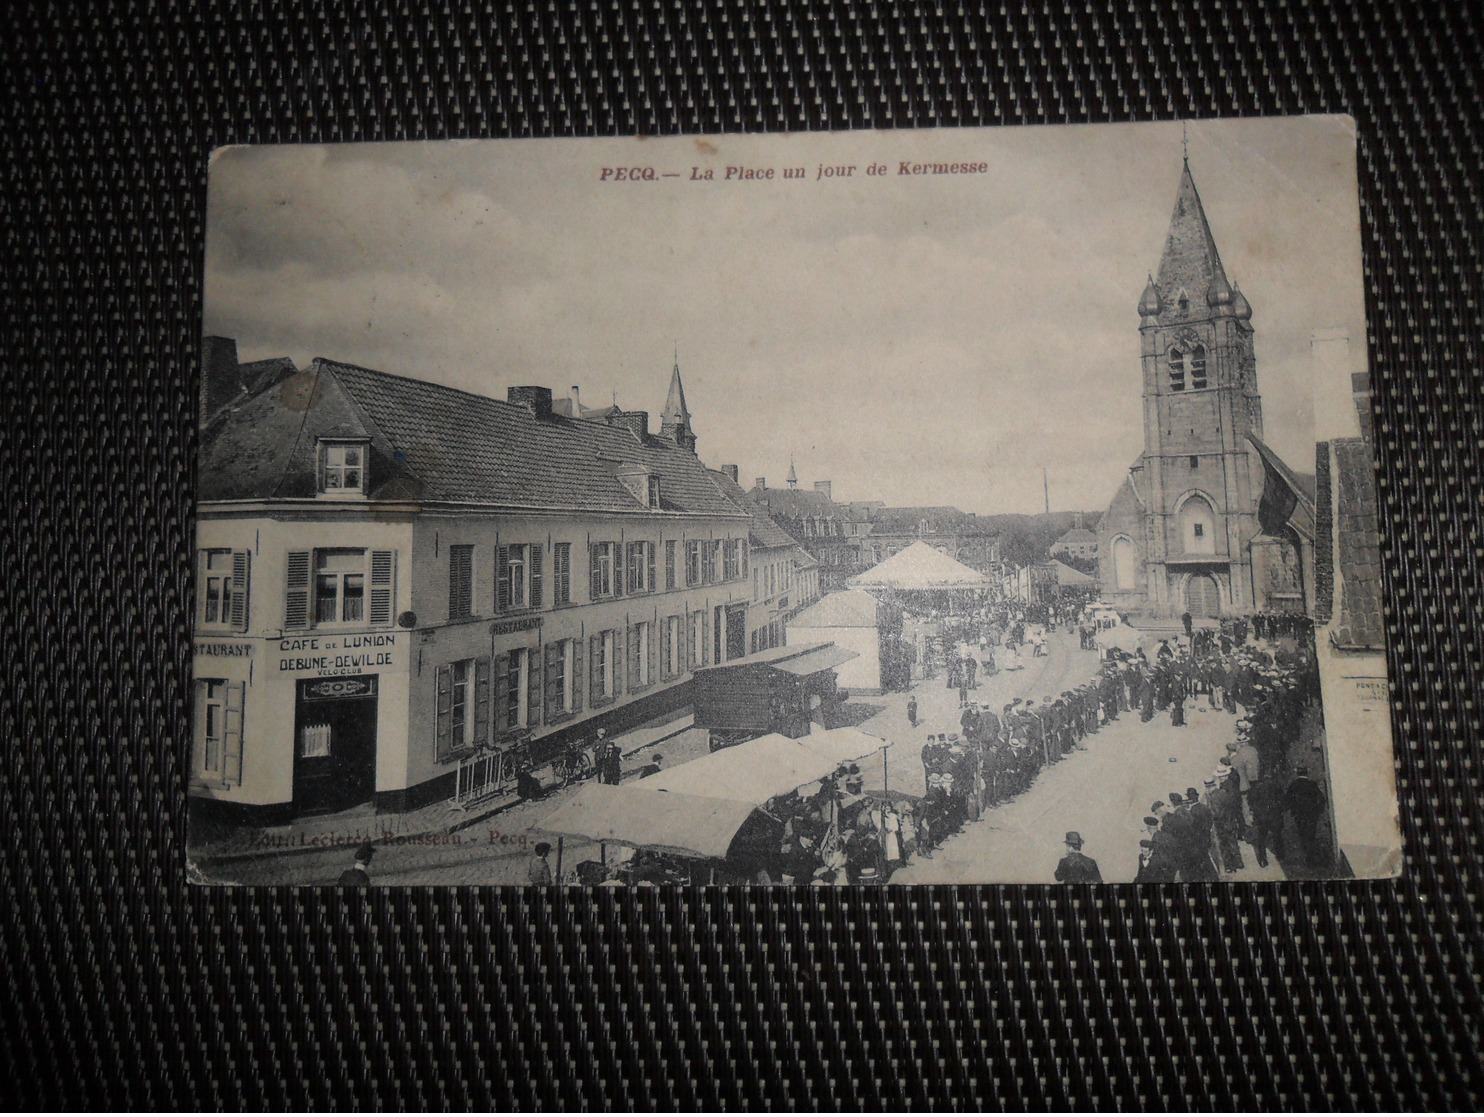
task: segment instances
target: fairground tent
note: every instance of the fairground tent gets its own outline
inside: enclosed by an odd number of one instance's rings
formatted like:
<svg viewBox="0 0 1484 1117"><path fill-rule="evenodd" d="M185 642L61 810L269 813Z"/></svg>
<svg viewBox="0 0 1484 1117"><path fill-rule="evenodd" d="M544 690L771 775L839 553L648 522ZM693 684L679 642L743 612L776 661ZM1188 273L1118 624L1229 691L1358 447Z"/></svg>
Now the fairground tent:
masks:
<svg viewBox="0 0 1484 1117"><path fill-rule="evenodd" d="M732 799L705 797L650 790L638 785L619 786L589 784L535 828L554 835L647 848L686 857L725 859L740 830L757 809L752 803Z"/></svg>
<svg viewBox="0 0 1484 1117"><path fill-rule="evenodd" d="M1074 568L1058 560L1054 560L1053 564L1058 584L1064 586L1086 587L1096 584L1097 579Z"/></svg>
<svg viewBox="0 0 1484 1117"><path fill-rule="evenodd" d="M987 588L992 584L987 576L961 563L919 540L872 568L848 580L850 586L863 589L916 590L977 590Z"/></svg>
<svg viewBox="0 0 1484 1117"><path fill-rule="evenodd" d="M842 732L837 730L796 740L772 733L639 780L632 787L699 797L718 796L758 805L830 775L841 764L864 757L880 749L885 741L857 731L856 737L830 736Z"/></svg>
<svg viewBox="0 0 1484 1117"><path fill-rule="evenodd" d="M1135 653L1141 646L1149 642L1149 638L1139 630L1121 622L1117 626L1099 631L1095 637L1100 652L1115 648L1131 654Z"/></svg>

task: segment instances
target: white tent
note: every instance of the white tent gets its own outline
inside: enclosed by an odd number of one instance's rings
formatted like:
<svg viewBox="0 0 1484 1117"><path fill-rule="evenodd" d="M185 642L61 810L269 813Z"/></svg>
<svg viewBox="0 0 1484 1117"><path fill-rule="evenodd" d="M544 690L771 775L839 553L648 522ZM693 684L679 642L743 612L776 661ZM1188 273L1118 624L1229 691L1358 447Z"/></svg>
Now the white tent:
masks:
<svg viewBox="0 0 1484 1117"><path fill-rule="evenodd" d="M759 805L830 775L840 764L872 754L885 742L858 731L853 738L837 730L795 740L775 733L760 737L641 779L631 786L645 790L671 792L689 796L724 798Z"/></svg>
<svg viewBox="0 0 1484 1117"><path fill-rule="evenodd" d="M643 782L626 786L588 784L535 828L554 835L649 848L688 857L724 859L739 831L756 810L755 804L735 799L676 794L644 789Z"/></svg>
<svg viewBox="0 0 1484 1117"><path fill-rule="evenodd" d="M914 590L977 590L990 588L991 581L987 576L955 560L919 539L874 567L848 580L850 586L869 589Z"/></svg>

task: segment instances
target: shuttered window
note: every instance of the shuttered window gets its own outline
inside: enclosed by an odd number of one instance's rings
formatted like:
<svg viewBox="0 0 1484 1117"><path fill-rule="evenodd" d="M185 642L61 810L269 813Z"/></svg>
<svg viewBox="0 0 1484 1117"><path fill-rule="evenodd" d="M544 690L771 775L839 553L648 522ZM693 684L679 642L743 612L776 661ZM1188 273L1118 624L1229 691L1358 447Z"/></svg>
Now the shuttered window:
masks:
<svg viewBox="0 0 1484 1117"><path fill-rule="evenodd" d="M437 756L440 761L451 759L471 749L487 746L490 740L491 698L491 659L486 656L458 661L438 667L435 673L436 703L436 740Z"/></svg>
<svg viewBox="0 0 1484 1117"><path fill-rule="evenodd" d="M472 616L473 594L473 546L465 544L449 545L449 596L448 615L450 620L464 619Z"/></svg>
<svg viewBox="0 0 1484 1117"><path fill-rule="evenodd" d="M200 551L198 627L213 630L247 631L248 623L248 605L250 552L244 550L211 549Z"/></svg>
<svg viewBox="0 0 1484 1117"><path fill-rule="evenodd" d="M668 540L664 542L665 564L665 590L674 590L676 586L677 571L676 554L677 544L675 540Z"/></svg>
<svg viewBox="0 0 1484 1117"><path fill-rule="evenodd" d="M609 541L590 545L590 597L595 600L613 596L616 591L615 551L617 545Z"/></svg>
<svg viewBox="0 0 1484 1117"><path fill-rule="evenodd" d="M553 548L553 574L552 603L556 606L568 605L571 601L571 543L556 543Z"/></svg>
<svg viewBox="0 0 1484 1117"><path fill-rule="evenodd" d="M286 562L284 628L301 629L313 626L343 626L390 627L394 622L396 598L396 555L394 551L338 548L312 551L289 551ZM232 602L233 623L245 630L247 623L247 592L249 581L249 556L244 552L240 563L234 562L233 581L242 584L240 599Z"/></svg>
<svg viewBox="0 0 1484 1117"><path fill-rule="evenodd" d="M243 743L246 684L218 679L201 679L196 682L196 735L197 739L196 776L198 780L226 788L241 785L243 773Z"/></svg>
<svg viewBox="0 0 1484 1117"><path fill-rule="evenodd" d="M547 723L554 723L580 711L582 707L582 692L577 640L567 639L546 644L543 680L544 703Z"/></svg>

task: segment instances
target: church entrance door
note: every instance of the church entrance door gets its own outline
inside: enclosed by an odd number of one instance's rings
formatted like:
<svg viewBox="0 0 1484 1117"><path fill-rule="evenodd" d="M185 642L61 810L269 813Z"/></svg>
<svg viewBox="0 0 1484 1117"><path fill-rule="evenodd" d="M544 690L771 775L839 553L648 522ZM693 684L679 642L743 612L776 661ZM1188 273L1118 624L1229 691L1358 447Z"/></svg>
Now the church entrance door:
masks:
<svg viewBox="0 0 1484 1117"><path fill-rule="evenodd" d="M1218 585L1210 574L1193 574L1188 580L1186 590L1187 608L1193 617L1214 618L1220 616L1220 597Z"/></svg>

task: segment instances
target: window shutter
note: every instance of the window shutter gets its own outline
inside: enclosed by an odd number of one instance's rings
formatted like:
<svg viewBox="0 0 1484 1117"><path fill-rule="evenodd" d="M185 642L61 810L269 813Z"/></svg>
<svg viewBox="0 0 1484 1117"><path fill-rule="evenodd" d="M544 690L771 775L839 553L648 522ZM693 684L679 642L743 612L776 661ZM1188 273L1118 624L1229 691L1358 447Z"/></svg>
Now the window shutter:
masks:
<svg viewBox="0 0 1484 1117"><path fill-rule="evenodd" d="M543 583L544 545L538 542L530 545L529 550L529 584L528 605L532 608L539 609L542 605Z"/></svg>
<svg viewBox="0 0 1484 1117"><path fill-rule="evenodd" d="M509 716L510 701L508 673L510 656L502 655L493 658L494 730L498 734L511 728Z"/></svg>
<svg viewBox="0 0 1484 1117"><path fill-rule="evenodd" d="M541 723L542 697L542 667L540 650L539 647L528 650L526 654L528 671L527 712L527 728L533 728Z"/></svg>
<svg viewBox="0 0 1484 1117"><path fill-rule="evenodd" d="M288 551L286 570L285 629L299 629L307 627L309 622L311 551Z"/></svg>
<svg viewBox="0 0 1484 1117"><path fill-rule="evenodd" d="M562 642L553 642L545 646L545 661L544 686L546 718L548 722L555 720L561 713L561 691L559 685L559 668L562 656Z"/></svg>
<svg viewBox="0 0 1484 1117"><path fill-rule="evenodd" d="M510 608L511 592L509 557L509 547L502 545L496 548L496 611L505 612Z"/></svg>
<svg viewBox="0 0 1484 1117"><path fill-rule="evenodd" d="M743 578L747 577L749 565L749 544L747 540L741 540L739 543L740 567L740 576Z"/></svg>
<svg viewBox="0 0 1484 1117"><path fill-rule="evenodd" d="M711 648L713 624L709 606L702 611L702 644L700 661L701 665L712 662Z"/></svg>
<svg viewBox="0 0 1484 1117"><path fill-rule="evenodd" d="M659 649L659 635L657 630L660 622L657 616L655 620L650 622L650 629L648 635L649 648L648 655L649 679L652 684L662 673L663 669L658 653Z"/></svg>
<svg viewBox="0 0 1484 1117"><path fill-rule="evenodd" d="M573 714L580 713L583 707L583 683L584 673L582 669L580 640L575 639L571 642L573 646L572 681L572 710Z"/></svg>
<svg viewBox="0 0 1484 1117"><path fill-rule="evenodd" d="M628 649L627 690L631 692L640 685L639 662L641 630L637 624L628 629Z"/></svg>
<svg viewBox="0 0 1484 1117"><path fill-rule="evenodd" d="M241 785L243 776L243 739L246 683L234 683L227 686L225 717L223 732L223 782L228 785Z"/></svg>
<svg viewBox="0 0 1484 1117"><path fill-rule="evenodd" d="M601 545L589 543L590 587L590 600L596 600L600 599L600 577L598 555L599 549Z"/></svg>
<svg viewBox="0 0 1484 1117"><path fill-rule="evenodd" d="M644 544L646 553L647 571L647 588L652 592L659 588L656 576L656 545L653 541Z"/></svg>
<svg viewBox="0 0 1484 1117"><path fill-rule="evenodd" d="M326 493L326 446L320 442L316 447L316 492L321 493Z"/></svg>
<svg viewBox="0 0 1484 1117"><path fill-rule="evenodd" d="M589 693L591 700L595 705L600 696L600 680L598 667L600 636L596 635L589 638L589 657L588 661L589 673Z"/></svg>
<svg viewBox="0 0 1484 1117"><path fill-rule="evenodd" d="M622 542L610 545L613 556L613 579L612 584L614 597L622 596L625 591L625 550Z"/></svg>
<svg viewBox="0 0 1484 1117"><path fill-rule="evenodd" d="M476 748L488 747L490 740L490 690L491 660L488 655L476 658L474 677L475 690L474 713L475 718L473 743Z"/></svg>
<svg viewBox="0 0 1484 1117"><path fill-rule="evenodd" d="M450 749L451 736L452 674L450 665L443 665L436 669L436 745L439 758L446 756Z"/></svg>
<svg viewBox="0 0 1484 1117"><path fill-rule="evenodd" d="M370 601L368 613L369 624L373 627L383 627L392 625L395 605L395 580L396 552L389 550L376 550L371 552L370 575Z"/></svg>
<svg viewBox="0 0 1484 1117"><path fill-rule="evenodd" d="M234 551L232 558L233 565L229 614L231 626L235 631L244 632L248 626L248 606L250 553L246 551Z"/></svg>

